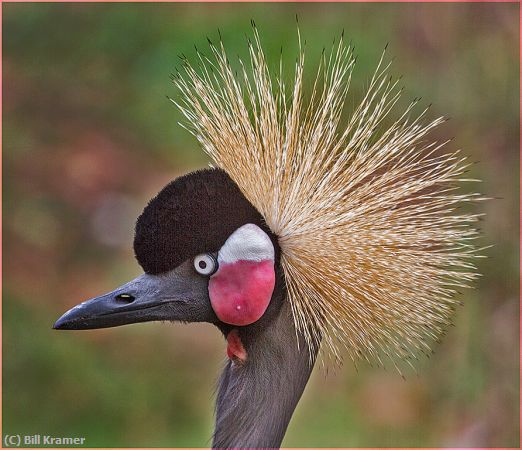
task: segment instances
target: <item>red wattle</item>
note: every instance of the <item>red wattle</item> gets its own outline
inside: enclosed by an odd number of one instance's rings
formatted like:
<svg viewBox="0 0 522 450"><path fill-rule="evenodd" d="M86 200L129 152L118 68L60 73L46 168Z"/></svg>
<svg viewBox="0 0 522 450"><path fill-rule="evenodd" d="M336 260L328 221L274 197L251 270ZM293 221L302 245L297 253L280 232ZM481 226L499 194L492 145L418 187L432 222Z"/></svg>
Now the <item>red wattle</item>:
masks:
<svg viewBox="0 0 522 450"><path fill-rule="evenodd" d="M220 320L228 324L240 326L251 324L259 319L267 309L274 289L275 281L274 261L266 260L260 262L245 260L241 260L231 263L221 263L219 269L209 280L209 295L213 309Z"/></svg>
<svg viewBox="0 0 522 450"><path fill-rule="evenodd" d="M247 353L243 346L242 342L237 329L233 329L228 333L227 338L227 355L229 359L237 359L243 362L246 361Z"/></svg>

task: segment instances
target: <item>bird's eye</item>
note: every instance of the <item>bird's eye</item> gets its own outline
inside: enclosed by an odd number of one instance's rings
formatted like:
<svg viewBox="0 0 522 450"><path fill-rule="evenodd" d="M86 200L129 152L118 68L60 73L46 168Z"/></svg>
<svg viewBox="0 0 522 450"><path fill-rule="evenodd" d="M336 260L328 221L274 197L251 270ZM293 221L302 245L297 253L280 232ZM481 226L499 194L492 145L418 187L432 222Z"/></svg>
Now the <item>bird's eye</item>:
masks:
<svg viewBox="0 0 522 450"><path fill-rule="evenodd" d="M194 258L194 267L196 271L200 274L204 275L209 276L216 272L218 268L218 263L215 257L211 254L206 253L198 255Z"/></svg>

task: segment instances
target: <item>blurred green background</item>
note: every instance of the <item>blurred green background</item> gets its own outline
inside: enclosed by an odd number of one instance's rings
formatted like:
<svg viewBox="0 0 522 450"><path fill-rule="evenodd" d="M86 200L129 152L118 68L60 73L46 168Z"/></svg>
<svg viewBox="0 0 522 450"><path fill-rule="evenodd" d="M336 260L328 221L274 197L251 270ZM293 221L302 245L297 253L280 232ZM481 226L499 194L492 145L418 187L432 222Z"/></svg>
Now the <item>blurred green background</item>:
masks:
<svg viewBox="0 0 522 450"><path fill-rule="evenodd" d="M3 347L3 433L85 436L87 446L208 446L211 433L214 384L225 358L225 344L218 331L209 325L146 324L82 332L55 332L50 325L67 309L85 299L112 289L140 273L131 248L134 221L148 199L172 178L208 163L192 136L177 125L181 115L165 96L177 96L169 78L182 53L194 59L194 45L205 50L207 35L216 40L219 28L231 56L245 55L251 19L256 20L270 63L276 66L282 44L284 61L291 70L297 49L295 15L299 17L301 32L307 43L307 60L312 73L323 46L328 46L343 29L359 54L351 95L358 99L387 42L394 75L404 74L405 99L422 96L424 105L433 102L432 115L449 115L452 119L434 134L439 138L456 137L451 148L460 148L476 162L472 175L484 180L477 189L497 199L478 206L487 215L482 224L485 245L494 244L480 264L483 275L475 290L465 291L455 324L430 360L419 362L418 374L409 373L404 381L395 371L361 366L358 373L350 363L327 376L317 367L291 423L283 445L288 447L425 446L519 447L519 379L518 228L519 119L518 4L7 4L3 3L3 240L4 244Z"/></svg>

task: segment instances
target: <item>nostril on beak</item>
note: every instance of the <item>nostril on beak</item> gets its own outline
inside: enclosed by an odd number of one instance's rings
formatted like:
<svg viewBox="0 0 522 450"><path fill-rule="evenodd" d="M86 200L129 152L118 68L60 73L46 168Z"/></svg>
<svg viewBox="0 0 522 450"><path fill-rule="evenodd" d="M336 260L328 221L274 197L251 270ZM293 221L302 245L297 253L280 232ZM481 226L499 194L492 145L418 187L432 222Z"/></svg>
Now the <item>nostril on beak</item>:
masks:
<svg viewBox="0 0 522 450"><path fill-rule="evenodd" d="M129 294L123 293L115 296L115 299L118 301L125 303L132 303L135 299L135 297Z"/></svg>

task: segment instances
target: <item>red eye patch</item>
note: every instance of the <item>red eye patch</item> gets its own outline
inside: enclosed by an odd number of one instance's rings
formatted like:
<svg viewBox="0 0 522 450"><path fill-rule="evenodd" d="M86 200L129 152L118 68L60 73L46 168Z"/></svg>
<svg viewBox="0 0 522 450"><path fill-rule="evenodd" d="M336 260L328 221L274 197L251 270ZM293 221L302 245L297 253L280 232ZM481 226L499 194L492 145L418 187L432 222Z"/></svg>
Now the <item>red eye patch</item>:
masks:
<svg viewBox="0 0 522 450"><path fill-rule="evenodd" d="M263 315L269 304L273 292L275 281L274 260L264 260L260 262L245 260L240 260L230 263L221 263L217 272L209 279L209 294L212 306L220 320L228 324L240 326L251 324L256 321Z"/></svg>

